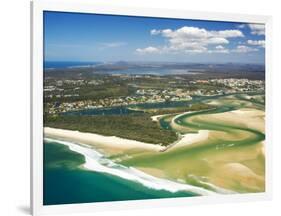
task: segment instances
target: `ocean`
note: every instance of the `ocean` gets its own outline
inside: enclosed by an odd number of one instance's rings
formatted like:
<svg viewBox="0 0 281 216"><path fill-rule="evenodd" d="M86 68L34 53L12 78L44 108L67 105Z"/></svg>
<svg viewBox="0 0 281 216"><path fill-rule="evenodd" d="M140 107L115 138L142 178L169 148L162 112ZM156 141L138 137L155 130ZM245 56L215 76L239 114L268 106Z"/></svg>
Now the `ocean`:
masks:
<svg viewBox="0 0 281 216"><path fill-rule="evenodd" d="M49 205L83 203L130 200L153 199L164 198L187 197L196 196L199 194L180 189L184 186L180 184L158 179L144 174L131 168L122 166L104 158L97 152L93 150L88 151L87 148L80 147L76 145L68 146L64 142L44 139L44 161L43 204ZM82 154L76 152L83 152L89 155L88 159Z"/></svg>
<svg viewBox="0 0 281 216"><path fill-rule="evenodd" d="M141 75L139 74L146 75L167 75L172 74L176 75L178 74L195 73L194 68L192 73L188 68L181 69L176 68L156 67L146 66L142 66L140 71L140 67L130 67L126 68L118 69L117 68L109 70L105 68L101 69L100 67L99 72L100 72L112 74L136 74ZM75 68L92 67L101 64L105 64L102 62L89 62L69 61L44 61L44 70L59 69Z"/></svg>
<svg viewBox="0 0 281 216"><path fill-rule="evenodd" d="M86 67L94 65L99 64L99 62L87 62L71 61L44 61L44 69L61 69L65 68L80 67Z"/></svg>

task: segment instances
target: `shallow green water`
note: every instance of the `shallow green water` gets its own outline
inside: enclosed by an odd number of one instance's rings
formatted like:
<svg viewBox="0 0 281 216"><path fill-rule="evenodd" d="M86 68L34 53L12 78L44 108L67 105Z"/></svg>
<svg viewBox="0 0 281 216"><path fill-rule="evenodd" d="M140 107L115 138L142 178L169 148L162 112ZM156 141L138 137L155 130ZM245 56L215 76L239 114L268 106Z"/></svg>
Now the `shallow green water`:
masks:
<svg viewBox="0 0 281 216"><path fill-rule="evenodd" d="M139 183L120 178L116 176L98 172L91 171L79 168L80 165L84 163L84 156L81 155L72 151L66 146L53 142L51 143L44 143L44 188L43 186L44 194L43 201L44 205L66 204L77 203L103 202L108 201L136 200L143 199L168 198L177 197L184 197L195 196L195 193L183 192L183 191L174 193L164 190L158 190L147 187Z"/></svg>
<svg viewBox="0 0 281 216"><path fill-rule="evenodd" d="M180 197L196 196L194 193L181 191L174 193L164 190L158 190L147 187L137 182L127 180L118 176L109 174L81 169L80 167L84 162L84 156L72 151L66 146L53 142L44 143L44 205L97 202L131 200ZM223 131L229 133L242 131L250 134L249 138L245 140L230 141L223 139L209 140L205 143L196 147L189 148L189 147L166 152L162 152L158 154L152 153L145 154L137 157L122 161L121 163L126 166L136 166L162 169L163 168L179 161L196 161L198 164L197 170L202 170L202 173L207 173L208 169L203 162L199 162L203 155L214 155L218 154L217 147L228 152L235 148L242 151L252 145L256 144L265 139L265 135L259 131L249 128L219 123L211 123L198 121L194 122L189 121L189 118L196 115L202 115L216 113L221 113L241 108L250 104L254 107L260 109L264 109L263 103L254 103L243 98L242 103L234 104L225 104L214 109L195 112L181 116L175 120L177 124L190 128L195 132L201 129ZM216 100L225 96L215 96L213 97L197 97L196 102L201 101ZM172 129L168 123L162 119L159 124L166 129ZM233 96L241 99L238 94Z"/></svg>
<svg viewBox="0 0 281 216"><path fill-rule="evenodd" d="M174 130L185 133L196 133L200 130L205 130L221 132L234 136L243 135L241 139L232 139L227 136L223 136L213 137L201 142L200 144L182 147L159 153L149 153L121 161L125 166L149 167L161 170L165 170L171 177L183 179L188 183L199 186L202 181L200 176L204 177L204 181L210 177L216 172L216 160L220 164L239 161L237 162L248 164L263 176L264 174L264 157L260 156L254 159L249 163L247 159L243 162L243 158L247 158L246 154L253 155L261 145L261 142L265 140L265 134L258 130L246 126L233 124L224 122L209 122L203 119L205 115L227 112L247 107L251 108L264 110L264 106L260 103L253 103L248 100L238 100L241 98L236 95L231 99L226 99L222 97L224 101L216 108L188 113L175 118L174 123L182 127L174 129L170 124L171 119L169 116L160 119L160 125L163 129ZM232 186L233 190L239 192L256 192L263 191L263 187L253 189L250 184L242 186ZM196 116L200 116L200 118L193 121L190 119ZM209 189L209 185L202 185L203 188ZM223 155L229 155L232 158L227 158ZM196 178L189 176L190 174ZM172 165L177 163L177 166Z"/></svg>

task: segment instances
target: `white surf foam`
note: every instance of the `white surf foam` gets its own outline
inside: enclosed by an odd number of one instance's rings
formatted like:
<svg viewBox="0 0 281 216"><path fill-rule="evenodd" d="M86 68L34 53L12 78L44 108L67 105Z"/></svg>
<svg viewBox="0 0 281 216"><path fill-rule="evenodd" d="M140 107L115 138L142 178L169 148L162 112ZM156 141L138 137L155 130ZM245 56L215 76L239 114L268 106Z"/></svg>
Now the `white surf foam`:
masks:
<svg viewBox="0 0 281 216"><path fill-rule="evenodd" d="M70 150L82 154L85 158L85 162L83 165L84 168L97 172L106 173L112 175L117 176L124 179L132 181L137 182L149 188L157 190L165 190L173 193L181 191L185 191L194 193L200 195L209 195L221 193L225 194L226 193L230 193L223 190L219 191L218 187L216 192L211 191L203 188L181 183L176 182L165 179L158 178L147 174L143 172L132 167L127 167L116 163L106 158L100 153L91 148L74 143L70 142L53 139L45 138L44 140L48 142L54 142L68 146Z"/></svg>

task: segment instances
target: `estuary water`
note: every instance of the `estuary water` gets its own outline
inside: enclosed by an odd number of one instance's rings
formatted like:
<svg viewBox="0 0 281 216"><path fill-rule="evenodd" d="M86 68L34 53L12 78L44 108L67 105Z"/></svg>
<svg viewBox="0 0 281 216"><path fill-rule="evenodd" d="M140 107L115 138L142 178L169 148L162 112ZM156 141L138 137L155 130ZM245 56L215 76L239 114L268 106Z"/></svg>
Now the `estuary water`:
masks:
<svg viewBox="0 0 281 216"><path fill-rule="evenodd" d="M149 159L145 158L140 158L129 160L121 165L114 162L104 157L100 153L93 149L75 144L58 140L44 139L44 193L43 201L44 205L66 204L131 200L166 198L185 197L212 194L213 192L204 188L153 177L131 167L135 164L139 164L139 167L144 167L145 163L151 163L154 167L161 163L165 165L162 169L166 168L166 164L173 164L168 161L176 158L185 162L190 159L190 165L195 162L199 163L198 169L201 169L203 165L197 157L203 148L207 156L217 154L217 146L232 146L225 151L230 151L235 148L236 150L248 148L254 144L261 142L265 138L263 133L249 128L236 126L215 124L190 122L184 120L193 115L219 113L229 111L240 108L241 104L227 104L215 109L199 111L200 112L186 114L174 120L179 124L198 129L218 130L227 131L236 131L243 132L252 135L243 140L228 141L224 140L215 140L214 143L185 151L181 150L168 152L157 157L153 155ZM117 107L110 109L94 109L65 113L73 115L109 115L128 114L138 112L132 107ZM227 95L207 97L195 96L192 101L151 104L143 104L136 108L145 109L184 106L204 100L217 99ZM160 121L163 129L165 125Z"/></svg>

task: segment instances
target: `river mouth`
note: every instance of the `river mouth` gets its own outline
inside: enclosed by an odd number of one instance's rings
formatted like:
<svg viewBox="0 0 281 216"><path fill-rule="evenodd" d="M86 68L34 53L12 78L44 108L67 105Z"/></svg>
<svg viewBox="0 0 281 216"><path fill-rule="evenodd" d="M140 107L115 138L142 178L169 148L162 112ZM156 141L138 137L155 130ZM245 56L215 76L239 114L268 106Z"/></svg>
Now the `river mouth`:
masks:
<svg viewBox="0 0 281 216"><path fill-rule="evenodd" d="M155 119L163 130L171 130L189 138L184 141L177 143L172 147L164 151L127 151L116 154L112 151L106 157L100 156L98 150L95 155L86 151L87 146L78 146L71 142L65 143L61 140L44 140L48 143L52 142L56 145L64 145L71 151L83 156L85 161L79 165L79 168L70 169L75 178L83 173L93 172L96 176L111 178L106 183L110 185L111 181L129 185L135 185L137 192L132 187L125 189L126 198L114 194L115 198L110 195L89 198L89 202L115 201L122 200L145 199L194 196L214 194L261 192L265 190L265 157L263 152L265 139L264 130L264 108L262 104L247 100L243 95L228 95L212 97L200 97L200 102L217 104L215 108L184 113L176 113L160 117ZM88 110L72 112L63 115L101 116L122 115L143 115L147 109L159 107L159 104L150 104L145 107L140 107L136 110L131 107L116 107L111 109ZM46 173L46 191L51 187L49 182L55 182L48 177L55 170L47 168ZM49 202L52 198L46 198L46 205L60 203L68 203L63 201ZM100 148L101 152L107 153L107 149ZM71 201L71 203L78 203L83 201ZM97 189L92 184L93 192ZM192 136L196 137L190 142ZM208 131L208 133L201 133L203 131ZM64 163L73 164L69 161ZM203 140L201 135L205 134ZM104 193L112 193L108 191Z"/></svg>

